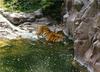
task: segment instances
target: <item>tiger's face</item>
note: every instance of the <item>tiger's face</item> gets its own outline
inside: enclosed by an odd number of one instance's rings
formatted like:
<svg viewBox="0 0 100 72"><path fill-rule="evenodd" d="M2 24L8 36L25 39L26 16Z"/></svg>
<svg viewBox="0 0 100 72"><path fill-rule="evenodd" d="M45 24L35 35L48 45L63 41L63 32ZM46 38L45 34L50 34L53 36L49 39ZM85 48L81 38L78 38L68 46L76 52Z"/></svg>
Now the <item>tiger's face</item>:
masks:
<svg viewBox="0 0 100 72"><path fill-rule="evenodd" d="M41 26L37 26L36 33L36 35L41 35L45 32L46 32L50 31L48 27L45 25L39 25Z"/></svg>

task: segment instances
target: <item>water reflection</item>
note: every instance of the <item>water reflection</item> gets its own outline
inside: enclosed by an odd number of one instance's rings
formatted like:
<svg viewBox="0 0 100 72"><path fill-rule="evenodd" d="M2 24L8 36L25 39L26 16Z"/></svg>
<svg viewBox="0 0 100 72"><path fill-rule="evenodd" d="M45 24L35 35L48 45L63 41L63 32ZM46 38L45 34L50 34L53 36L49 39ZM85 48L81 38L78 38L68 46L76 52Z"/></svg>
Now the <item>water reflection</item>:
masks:
<svg viewBox="0 0 100 72"><path fill-rule="evenodd" d="M57 44L50 46L48 46L42 43L43 42L38 42L38 43L37 45L37 41L33 41L26 39L17 39L9 40L1 39L0 42L0 72L79 72L77 68L76 68L72 65L73 55L73 51L72 47L74 47L70 43L66 45L60 43L59 45L57 42Z"/></svg>

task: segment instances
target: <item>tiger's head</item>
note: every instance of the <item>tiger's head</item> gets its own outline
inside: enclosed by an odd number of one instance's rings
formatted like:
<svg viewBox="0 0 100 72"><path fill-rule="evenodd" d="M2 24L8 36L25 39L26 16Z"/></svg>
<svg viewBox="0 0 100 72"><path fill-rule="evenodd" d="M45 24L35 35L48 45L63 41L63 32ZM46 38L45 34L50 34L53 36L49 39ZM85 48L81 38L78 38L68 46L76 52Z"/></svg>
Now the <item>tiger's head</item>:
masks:
<svg viewBox="0 0 100 72"><path fill-rule="evenodd" d="M41 35L45 32L46 32L50 31L48 27L49 26L43 25L39 25L38 27L37 25L36 31L36 35Z"/></svg>

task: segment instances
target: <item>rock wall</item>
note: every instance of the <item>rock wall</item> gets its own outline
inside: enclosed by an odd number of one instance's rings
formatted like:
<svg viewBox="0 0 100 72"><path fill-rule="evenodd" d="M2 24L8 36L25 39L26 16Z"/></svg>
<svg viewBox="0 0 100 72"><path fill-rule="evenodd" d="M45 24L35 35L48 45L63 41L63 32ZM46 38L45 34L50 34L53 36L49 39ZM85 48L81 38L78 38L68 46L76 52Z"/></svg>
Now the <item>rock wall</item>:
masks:
<svg viewBox="0 0 100 72"><path fill-rule="evenodd" d="M86 67L87 67L87 69L91 72L100 72L100 6L99 8L100 4L99 0L85 0L82 2L77 2L79 0L66 0L65 5L66 10L66 14L62 17L64 17L64 23L65 27L64 30L65 34L70 37L73 38L74 42L75 57L74 59ZM77 11L74 6L79 5L79 3L81 4L82 3L88 3L83 5L85 6L82 7L80 11ZM73 6L70 10L70 11L67 10L68 8L69 1L72 1L72 6Z"/></svg>

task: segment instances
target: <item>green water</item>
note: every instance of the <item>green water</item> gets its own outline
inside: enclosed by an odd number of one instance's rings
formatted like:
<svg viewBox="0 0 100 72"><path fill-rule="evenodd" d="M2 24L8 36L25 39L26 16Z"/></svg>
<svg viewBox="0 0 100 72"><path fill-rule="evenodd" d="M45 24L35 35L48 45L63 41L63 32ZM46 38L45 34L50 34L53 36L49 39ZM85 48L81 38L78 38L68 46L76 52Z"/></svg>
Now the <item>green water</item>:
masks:
<svg viewBox="0 0 100 72"><path fill-rule="evenodd" d="M73 43L71 42L69 42L65 45L61 43L56 43L51 45L47 45L43 42L37 41L33 41L26 39L19 39L9 40L1 39L0 42L0 72L81 72L72 64L73 60Z"/></svg>

